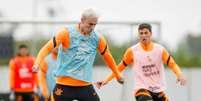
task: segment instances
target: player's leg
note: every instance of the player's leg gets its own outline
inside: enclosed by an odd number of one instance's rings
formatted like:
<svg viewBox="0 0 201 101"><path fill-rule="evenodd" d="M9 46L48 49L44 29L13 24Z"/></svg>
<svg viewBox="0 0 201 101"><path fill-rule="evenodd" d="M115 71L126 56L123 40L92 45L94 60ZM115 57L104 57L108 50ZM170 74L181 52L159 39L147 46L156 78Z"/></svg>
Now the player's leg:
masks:
<svg viewBox="0 0 201 101"><path fill-rule="evenodd" d="M13 93L15 94L15 101L22 101L23 97L21 93L17 92Z"/></svg>
<svg viewBox="0 0 201 101"><path fill-rule="evenodd" d="M164 92L160 92L159 94L158 92L154 98L154 101L168 101L168 97L167 96Z"/></svg>
<svg viewBox="0 0 201 101"><path fill-rule="evenodd" d="M88 86L80 87L80 88L77 99L79 100L77 101L100 101L100 99L93 86L94 85L90 85Z"/></svg>
<svg viewBox="0 0 201 101"><path fill-rule="evenodd" d="M34 93L32 92L26 92L28 93L23 93L23 101L35 101L34 98Z"/></svg>
<svg viewBox="0 0 201 101"><path fill-rule="evenodd" d="M76 95L74 87L64 85L56 84L56 85L53 91L53 95L51 96L51 100L54 101L73 101L75 98L75 93Z"/></svg>
<svg viewBox="0 0 201 101"><path fill-rule="evenodd" d="M139 101L154 101L152 98L152 97L149 91L145 89L140 89L136 92L135 96L136 100Z"/></svg>

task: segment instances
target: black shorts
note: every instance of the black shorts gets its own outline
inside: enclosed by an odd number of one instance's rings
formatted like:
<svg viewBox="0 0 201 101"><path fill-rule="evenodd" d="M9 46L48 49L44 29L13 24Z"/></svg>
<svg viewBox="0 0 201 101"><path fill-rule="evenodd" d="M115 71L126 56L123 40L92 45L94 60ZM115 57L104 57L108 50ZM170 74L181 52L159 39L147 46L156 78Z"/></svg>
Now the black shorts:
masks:
<svg viewBox="0 0 201 101"><path fill-rule="evenodd" d="M80 87L74 86L70 86L58 84L57 83L53 91L53 93L52 100L55 101L75 101L73 100L82 101L100 101L99 97L96 92L93 86L94 85L84 86L78 86Z"/></svg>
<svg viewBox="0 0 201 101"><path fill-rule="evenodd" d="M155 93L145 89L140 89L136 92L135 96L136 100L139 101L168 101L168 99L167 95L163 92Z"/></svg>
<svg viewBox="0 0 201 101"><path fill-rule="evenodd" d="M15 101L34 101L34 93L32 92L15 92Z"/></svg>

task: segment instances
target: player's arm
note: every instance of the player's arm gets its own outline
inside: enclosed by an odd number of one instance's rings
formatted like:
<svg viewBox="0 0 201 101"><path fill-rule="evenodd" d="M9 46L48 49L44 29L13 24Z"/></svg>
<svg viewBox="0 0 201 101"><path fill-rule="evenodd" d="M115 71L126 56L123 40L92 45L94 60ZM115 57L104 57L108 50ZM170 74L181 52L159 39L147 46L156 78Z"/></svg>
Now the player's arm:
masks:
<svg viewBox="0 0 201 101"><path fill-rule="evenodd" d="M10 90L13 90L14 86L15 79L14 78L14 72L15 74L14 67L15 69L14 60L12 58L9 63L9 78Z"/></svg>
<svg viewBox="0 0 201 101"><path fill-rule="evenodd" d="M62 44L64 48L68 48L69 46L69 42L70 44L69 39L69 31L68 33L67 29L65 29L61 31L56 34L56 36L55 36L44 45L39 52L35 62L35 64L38 64L39 66L40 63L44 58L45 57L50 53L53 48L57 47L61 44Z"/></svg>
<svg viewBox="0 0 201 101"><path fill-rule="evenodd" d="M49 94L48 96L48 89L46 79L46 75L48 68L47 64L45 60L43 60L42 62L41 60L40 68L41 66L39 73L39 77L40 75L39 80L40 86L42 89L42 95L47 98L48 98Z"/></svg>
<svg viewBox="0 0 201 101"><path fill-rule="evenodd" d="M131 48L128 48L125 53L121 61L118 66L118 69L121 73L128 65L132 64L134 59L134 55ZM105 83L107 83L113 79L114 77L114 73L113 73L109 75L105 81Z"/></svg>
<svg viewBox="0 0 201 101"><path fill-rule="evenodd" d="M168 53L164 48L162 55L163 61L166 65L167 63L167 65L174 73L177 77L177 83L180 83L180 85L186 85L187 80L186 79L182 72L181 71L179 67L174 60L172 56L168 54Z"/></svg>
<svg viewBox="0 0 201 101"><path fill-rule="evenodd" d="M168 53L166 49L163 49L162 56L163 63L167 65L174 73L178 78L182 73L179 66L178 66L172 56Z"/></svg>
<svg viewBox="0 0 201 101"><path fill-rule="evenodd" d="M34 77L34 81L37 87L38 90L39 87L39 78L38 80L39 76L38 78L38 73L34 73L33 75ZM35 62L36 58L35 57L31 57L34 62Z"/></svg>
<svg viewBox="0 0 201 101"><path fill-rule="evenodd" d="M34 81L36 85L37 89L38 92L39 88L39 80L38 73L34 73L33 75L34 77Z"/></svg>
<svg viewBox="0 0 201 101"><path fill-rule="evenodd" d="M118 70L117 71L117 66L115 61L114 61L113 57L110 52L109 47L106 42L106 41L103 36L100 36L99 42L98 45L98 50L101 55L104 59L105 62L112 71L113 71L116 78L119 79L121 78L121 76Z"/></svg>

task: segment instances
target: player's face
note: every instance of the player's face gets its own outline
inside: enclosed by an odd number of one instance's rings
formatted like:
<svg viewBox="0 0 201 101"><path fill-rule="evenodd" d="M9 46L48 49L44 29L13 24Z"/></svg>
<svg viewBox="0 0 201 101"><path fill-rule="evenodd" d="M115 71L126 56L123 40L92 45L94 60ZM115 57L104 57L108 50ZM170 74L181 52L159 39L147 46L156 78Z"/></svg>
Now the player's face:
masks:
<svg viewBox="0 0 201 101"><path fill-rule="evenodd" d="M93 30L94 30L95 27L98 21L98 18L94 17L84 17L81 19L83 27L82 25L83 32L86 34L88 34Z"/></svg>
<svg viewBox="0 0 201 101"><path fill-rule="evenodd" d="M19 50L19 54L22 56L27 56L28 54L28 49L26 48L20 48Z"/></svg>
<svg viewBox="0 0 201 101"><path fill-rule="evenodd" d="M147 44L151 42L151 38L152 34L147 28L146 28L139 30L140 43L141 42L143 44Z"/></svg>

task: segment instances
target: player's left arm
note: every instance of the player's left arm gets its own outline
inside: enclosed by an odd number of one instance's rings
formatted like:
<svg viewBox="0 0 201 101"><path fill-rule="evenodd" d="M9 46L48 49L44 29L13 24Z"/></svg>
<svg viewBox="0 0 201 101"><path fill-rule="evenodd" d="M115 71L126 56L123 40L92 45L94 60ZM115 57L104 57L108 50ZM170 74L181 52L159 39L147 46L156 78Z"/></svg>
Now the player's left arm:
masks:
<svg viewBox="0 0 201 101"><path fill-rule="evenodd" d="M38 73L34 73L33 76L34 74L34 81L37 87L39 88L39 84ZM36 58L35 57L31 57L34 62L35 62Z"/></svg>
<svg viewBox="0 0 201 101"><path fill-rule="evenodd" d="M133 52L131 48L128 48L125 53L121 61L118 66L117 66L119 71L122 72L124 69L125 71L125 69L128 65L133 64L134 56ZM114 73L113 73L109 75L105 81L105 83L107 83L113 79L114 77Z"/></svg>
<svg viewBox="0 0 201 101"><path fill-rule="evenodd" d="M186 79L183 74L180 68L176 63L172 56L168 53L166 49L163 49L162 56L163 63L167 65L174 73L177 77L177 82L180 82L181 85L185 85L186 83Z"/></svg>
<svg viewBox="0 0 201 101"><path fill-rule="evenodd" d="M40 86L42 90L42 95L46 98L48 98L49 94L48 91L49 93L46 80L46 74L48 69L48 65L46 61L44 59L42 62L41 60L40 68L41 66L39 73L39 80Z"/></svg>
<svg viewBox="0 0 201 101"><path fill-rule="evenodd" d="M99 42L98 45L98 50L100 54L101 54L104 59L105 62L108 66L114 73L115 77L117 77L118 80L119 78L120 80L121 76L118 70L117 71L117 67L116 62L115 62L113 57L110 52L109 47L106 42L106 41L103 36L100 36Z"/></svg>
<svg viewBox="0 0 201 101"><path fill-rule="evenodd" d="M119 72L121 72L128 66L126 65L132 64L134 59L132 49L130 48L128 48L125 53L123 57L121 62L119 63L118 68ZM97 88L100 88L105 85L109 83L109 81L110 81L115 77L114 73L111 73L105 80L96 82L95 84Z"/></svg>
<svg viewBox="0 0 201 101"><path fill-rule="evenodd" d="M9 63L9 76L10 74L9 78L10 90L13 90L14 89L14 85L15 79L14 78L15 74L14 76L15 70L14 71L15 66L14 63L14 59L11 59Z"/></svg>
<svg viewBox="0 0 201 101"><path fill-rule="evenodd" d="M182 74L182 72L180 68L176 63L172 56L168 53L166 49L164 47L162 54L163 63L167 65L174 73L177 77Z"/></svg>

